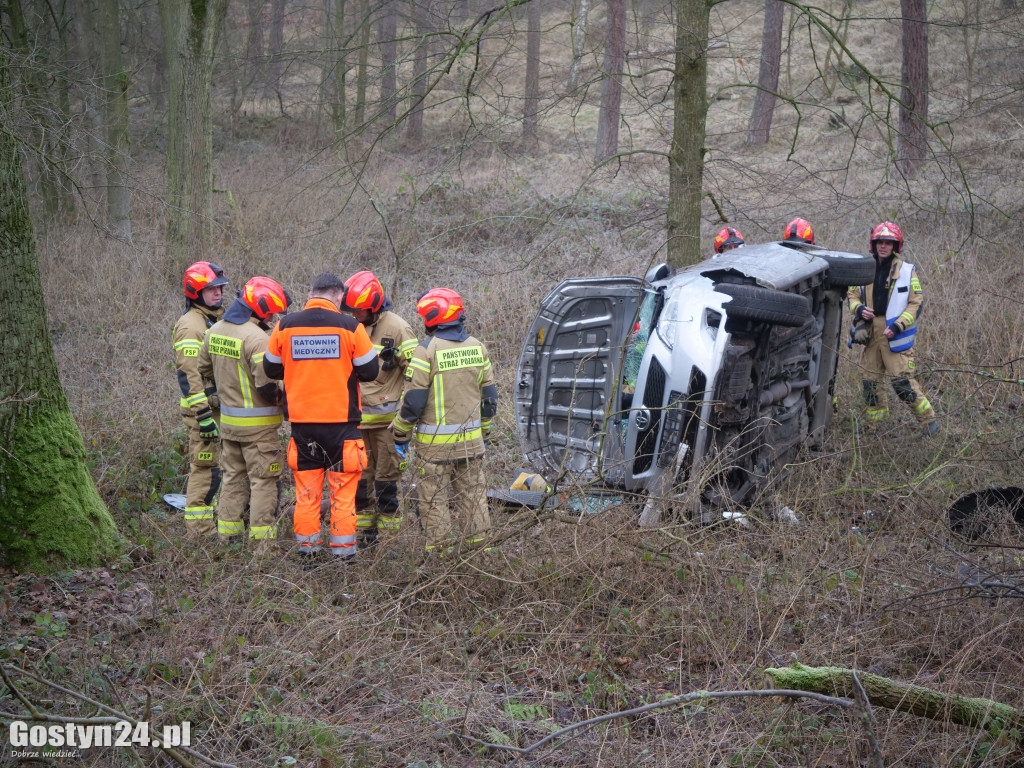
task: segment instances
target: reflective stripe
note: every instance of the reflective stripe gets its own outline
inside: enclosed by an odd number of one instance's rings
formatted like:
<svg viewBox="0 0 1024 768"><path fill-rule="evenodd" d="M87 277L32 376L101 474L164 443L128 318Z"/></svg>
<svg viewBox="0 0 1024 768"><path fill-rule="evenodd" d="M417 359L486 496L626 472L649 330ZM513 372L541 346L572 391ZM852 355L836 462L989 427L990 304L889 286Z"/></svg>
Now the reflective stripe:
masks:
<svg viewBox="0 0 1024 768"><path fill-rule="evenodd" d="M275 416L259 417L238 417L222 416L221 421L222 425L243 427L248 426L264 426L275 425L283 423L283 415L279 414Z"/></svg>
<svg viewBox="0 0 1024 768"><path fill-rule="evenodd" d="M879 420L884 419L887 415L889 410L887 406L886 408L880 409L869 409L866 411L866 415L869 420Z"/></svg>
<svg viewBox="0 0 1024 768"><path fill-rule="evenodd" d="M417 432L416 437L417 442L425 444L455 444L472 440L478 438L482 438L482 429L468 431L463 433L447 435L427 435Z"/></svg>
<svg viewBox="0 0 1024 768"><path fill-rule="evenodd" d="M391 413L377 415L363 414L361 420L361 424L372 425L380 424L385 425L390 424L393 418L393 412Z"/></svg>
<svg viewBox="0 0 1024 768"><path fill-rule="evenodd" d="M221 424L232 426L260 426L278 424L283 423L283 414L278 406L241 408L229 406L222 406L221 415Z"/></svg>
<svg viewBox="0 0 1024 768"><path fill-rule="evenodd" d="M378 405L363 405L362 411L364 416L368 414L372 415L383 414L389 414L395 412L398 407L398 401L394 401Z"/></svg>
<svg viewBox="0 0 1024 768"><path fill-rule="evenodd" d="M413 353L418 345L418 340L414 338L406 341L399 346L399 354L403 356L408 360L412 358Z"/></svg>
<svg viewBox="0 0 1024 768"><path fill-rule="evenodd" d="M419 430L420 434L432 434L436 435L455 434L460 432L478 429L482 426L481 419L472 420L460 425L449 425L445 424L431 425L419 424Z"/></svg>
<svg viewBox="0 0 1024 768"><path fill-rule="evenodd" d="M379 526L381 529L392 530L399 530L403 520L402 516L391 518L381 516L379 519Z"/></svg>
<svg viewBox="0 0 1024 768"><path fill-rule="evenodd" d="M336 535L332 534L329 538L329 542L331 546L337 546L354 545L356 542L356 534L348 535Z"/></svg>
<svg viewBox="0 0 1024 768"><path fill-rule="evenodd" d="M441 425L444 421L445 412L444 401L443 375L439 374L433 378L435 414L434 422Z"/></svg>
<svg viewBox="0 0 1024 768"><path fill-rule="evenodd" d="M282 358L268 351L264 352L264 358L265 360L275 364L279 364L282 362Z"/></svg>
<svg viewBox="0 0 1024 768"><path fill-rule="evenodd" d="M357 529L365 529L374 527L375 515L363 515L361 514L357 516Z"/></svg>
<svg viewBox="0 0 1024 768"><path fill-rule="evenodd" d="M372 349L370 351L363 355L357 358L353 358L352 362L353 366L357 366L365 364L371 361L377 356L377 352Z"/></svg>
<svg viewBox="0 0 1024 768"><path fill-rule="evenodd" d="M400 415L395 417L393 424L395 430L400 432L407 433L411 431L413 427L412 423L404 420Z"/></svg>
<svg viewBox="0 0 1024 768"><path fill-rule="evenodd" d="M253 539L273 539L277 538L277 524L266 526L255 526L250 528L249 537Z"/></svg>
<svg viewBox="0 0 1024 768"><path fill-rule="evenodd" d="M300 552L307 552L314 553L319 551L322 540L320 533L308 535L296 535L296 539L299 546Z"/></svg>
<svg viewBox="0 0 1024 768"><path fill-rule="evenodd" d="M430 371L430 365L428 362L421 360L417 358L412 358L409 363L409 368L418 370L429 373Z"/></svg>
<svg viewBox="0 0 1024 768"><path fill-rule="evenodd" d="M184 516L186 520L214 519L214 507L186 507Z"/></svg>
<svg viewBox="0 0 1024 768"><path fill-rule="evenodd" d="M183 348L189 346L201 347L201 341L197 340L189 339L185 339L174 344L174 349L178 350Z"/></svg>
<svg viewBox="0 0 1024 768"><path fill-rule="evenodd" d="M243 408L228 406L222 406L222 415L241 417L250 416L258 416L281 415L281 410L278 406L257 407Z"/></svg>
<svg viewBox="0 0 1024 768"><path fill-rule="evenodd" d="M257 364L263 363L264 355L263 351L252 355L252 361Z"/></svg>
<svg viewBox="0 0 1024 768"><path fill-rule="evenodd" d="M186 398L184 396L180 401L181 406L189 408L202 403L208 403L208 398L204 391Z"/></svg>
<svg viewBox="0 0 1024 768"><path fill-rule="evenodd" d="M915 414L919 415L927 410L931 408L930 403L927 398L922 398L921 402L918 405L913 407L912 410Z"/></svg>
<svg viewBox="0 0 1024 768"><path fill-rule="evenodd" d="M221 520L218 520L218 533L224 535L232 535L244 533L244 524L242 521L234 522L229 522Z"/></svg>

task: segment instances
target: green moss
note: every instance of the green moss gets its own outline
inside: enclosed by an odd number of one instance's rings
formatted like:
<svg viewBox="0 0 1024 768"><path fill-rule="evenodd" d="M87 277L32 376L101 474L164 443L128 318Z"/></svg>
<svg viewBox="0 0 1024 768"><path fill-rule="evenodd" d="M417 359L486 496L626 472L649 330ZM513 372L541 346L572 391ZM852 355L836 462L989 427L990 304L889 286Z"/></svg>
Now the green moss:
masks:
<svg viewBox="0 0 1024 768"><path fill-rule="evenodd" d="M5 451L0 451L0 557L5 565L36 572L43 572L75 567L90 567L105 564L119 552L121 544L113 519L98 494L86 466L83 441L69 410L36 404L29 414L22 413L14 420Z"/></svg>

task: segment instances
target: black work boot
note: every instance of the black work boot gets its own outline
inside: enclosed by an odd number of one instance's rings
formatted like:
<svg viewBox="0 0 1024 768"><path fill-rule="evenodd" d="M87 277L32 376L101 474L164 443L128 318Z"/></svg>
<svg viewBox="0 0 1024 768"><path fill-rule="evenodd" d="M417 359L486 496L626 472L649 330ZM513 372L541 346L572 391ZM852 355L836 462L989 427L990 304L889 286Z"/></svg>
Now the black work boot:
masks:
<svg viewBox="0 0 1024 768"><path fill-rule="evenodd" d="M376 546L378 539L378 530L375 528L366 530L360 533L358 537L358 548L369 550Z"/></svg>

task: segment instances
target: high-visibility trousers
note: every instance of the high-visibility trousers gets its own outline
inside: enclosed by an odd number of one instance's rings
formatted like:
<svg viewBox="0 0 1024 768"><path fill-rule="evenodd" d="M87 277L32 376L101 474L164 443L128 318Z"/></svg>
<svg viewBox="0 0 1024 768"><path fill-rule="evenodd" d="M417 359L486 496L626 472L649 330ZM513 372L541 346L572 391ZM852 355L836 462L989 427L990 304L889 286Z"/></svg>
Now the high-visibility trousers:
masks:
<svg viewBox="0 0 1024 768"><path fill-rule="evenodd" d="M215 498L221 484L221 470L219 466L221 450L219 440L203 439L200 434L197 420L192 416L183 418L188 431L190 468L186 491L185 516L186 534L191 535L211 535L215 529ZM214 412L215 420L219 421L219 412Z"/></svg>
<svg viewBox="0 0 1024 768"><path fill-rule="evenodd" d="M884 318L875 318L872 327L872 334L861 355L861 374L864 382L863 393L868 421L879 421L888 415L888 397L885 388L878 386L888 380L898 398L909 407L918 421L926 424L936 420L936 414L915 375L915 365L912 351L894 352L890 349L888 340L884 335L885 323Z"/></svg>
<svg viewBox="0 0 1024 768"><path fill-rule="evenodd" d="M321 524L321 502L325 476L329 486L331 514L329 541L331 553L343 557L354 557L356 553L356 522L355 495L359 478L367 463L365 447L356 425L293 423L291 440L288 449L288 462L295 477L296 497L293 525L300 552L316 553L322 545Z"/></svg>
<svg viewBox="0 0 1024 768"><path fill-rule="evenodd" d="M221 438L222 451L221 464L223 475L223 485L217 511L217 530L222 540L242 535L245 530L243 515L247 502L249 506L249 537L253 539L271 539L277 536L276 513L279 496L279 481L282 469L280 443L276 434L253 441L239 441Z"/></svg>
<svg viewBox="0 0 1024 768"><path fill-rule="evenodd" d="M471 545L479 544L485 539L491 525L486 493L486 483L483 470L483 457L444 463L433 463L420 459L417 463L418 482L417 487L420 514L426 537L426 546L429 551L456 541L456 533L452 526L451 505L455 508L459 528L465 543Z"/></svg>
<svg viewBox="0 0 1024 768"><path fill-rule="evenodd" d="M360 533L378 530L399 530L402 520L398 494L398 482L401 476L400 459L394 447L393 432L385 428L363 429L362 434L367 454L367 465L358 483L356 494L357 528Z"/></svg>

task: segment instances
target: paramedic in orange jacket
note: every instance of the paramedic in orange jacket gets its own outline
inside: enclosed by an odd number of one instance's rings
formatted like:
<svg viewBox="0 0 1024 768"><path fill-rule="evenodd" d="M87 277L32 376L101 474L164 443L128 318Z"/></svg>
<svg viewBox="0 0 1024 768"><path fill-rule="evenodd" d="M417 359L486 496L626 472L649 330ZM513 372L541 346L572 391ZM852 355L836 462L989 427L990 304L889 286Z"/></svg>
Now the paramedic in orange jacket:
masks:
<svg viewBox="0 0 1024 768"><path fill-rule="evenodd" d="M358 381L373 381L379 373L378 356L364 328L353 318L339 311L345 296L345 283L331 272L317 275L303 311L284 317L272 333L263 366L268 376L285 381L285 414L291 424L292 435L288 450L288 462L294 474L296 490L294 528L301 558L312 558L320 552L322 542L320 509L324 476L328 479L331 500L330 551L350 563L356 555L355 489L367 462L364 445L359 429L361 414Z"/></svg>

